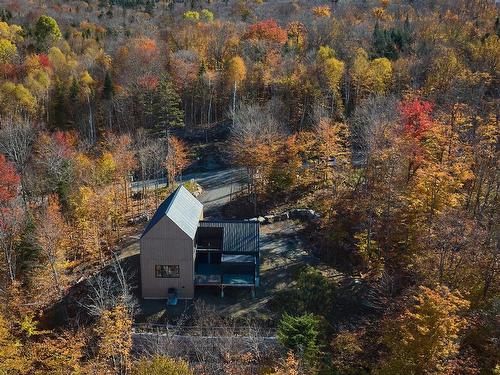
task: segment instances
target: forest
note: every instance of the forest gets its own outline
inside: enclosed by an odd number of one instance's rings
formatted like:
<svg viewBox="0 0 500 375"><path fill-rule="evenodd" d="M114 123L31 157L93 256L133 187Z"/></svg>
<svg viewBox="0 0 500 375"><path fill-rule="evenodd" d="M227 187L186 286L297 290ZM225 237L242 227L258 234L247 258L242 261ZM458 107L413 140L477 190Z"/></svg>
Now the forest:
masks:
<svg viewBox="0 0 500 375"><path fill-rule="evenodd" d="M266 374L270 375L357 374L500 374L500 83L500 8L494 0L1 0L0 11L0 374ZM312 207L320 218L305 228L312 253L327 267L344 276L339 279L311 266L300 270L286 291L271 298L279 315L274 324L280 347L275 352L231 353L223 348L212 364L186 353L142 353L133 346L134 321L138 308L135 286L129 283L118 260L125 236L141 233L146 218L172 190L190 164L209 155L245 171L247 184L235 203L240 217L246 219L292 207ZM167 180L167 187L148 189L144 181ZM215 316L198 324L233 324Z"/></svg>

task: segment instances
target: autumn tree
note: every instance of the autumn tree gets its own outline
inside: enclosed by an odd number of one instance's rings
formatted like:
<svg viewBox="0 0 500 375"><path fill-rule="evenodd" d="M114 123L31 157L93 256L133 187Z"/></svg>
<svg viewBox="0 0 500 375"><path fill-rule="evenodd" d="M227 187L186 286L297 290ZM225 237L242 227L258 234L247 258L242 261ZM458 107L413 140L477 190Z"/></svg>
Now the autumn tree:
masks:
<svg viewBox="0 0 500 375"><path fill-rule="evenodd" d="M12 62L14 58L17 54L17 49L16 45L9 40L5 39L0 39L0 63L4 63L3 64Z"/></svg>
<svg viewBox="0 0 500 375"><path fill-rule="evenodd" d="M18 193L20 177L16 172L12 164L7 161L2 153L0 155L0 174L2 178L0 182L0 246L3 253L3 266L6 268L5 273L8 279L11 284L15 281L17 272L17 255L16 245L19 239L19 235L22 229L23 215L22 210L18 207L14 201Z"/></svg>
<svg viewBox="0 0 500 375"><path fill-rule="evenodd" d="M279 365L275 366L274 370L269 375L292 375L307 374L307 371L293 352L294 351L288 351L286 358L283 359Z"/></svg>
<svg viewBox="0 0 500 375"><path fill-rule="evenodd" d="M81 250L76 255L81 259L94 260L98 259L102 264L105 260L105 256L109 255L109 251L115 244L117 233L115 229L117 221L120 217L119 212L119 207L116 206L114 199L116 193L113 186L99 186L96 188L89 186L82 186L70 196L70 203L76 232L80 237L79 247L73 250Z"/></svg>
<svg viewBox="0 0 500 375"><path fill-rule="evenodd" d="M291 194L291 193L298 183L299 169L302 163L302 162L299 156L299 148L296 137L293 135L277 142L274 147L275 156L270 162L268 175L265 177L269 180L267 189L269 196L276 198L279 196Z"/></svg>
<svg viewBox="0 0 500 375"><path fill-rule="evenodd" d="M330 97L330 110L331 116L338 116L342 114L343 110L343 106L340 95L340 90L344 72L344 63L334 57L334 53L332 49L328 47L321 47L318 53L318 62L321 72L323 81L325 82L328 93Z"/></svg>
<svg viewBox="0 0 500 375"><path fill-rule="evenodd" d="M317 6L312 9L313 15L319 18L329 18L331 15L331 10L329 6L325 5L323 6Z"/></svg>
<svg viewBox="0 0 500 375"><path fill-rule="evenodd" d="M192 375L193 373L189 366L185 361L181 360L176 360L165 356L161 356L157 355L150 359L146 358L142 358L133 364L132 369L132 375Z"/></svg>
<svg viewBox="0 0 500 375"><path fill-rule="evenodd" d="M56 332L57 334L46 333L37 341L29 344L29 358L31 362L31 370L33 374L62 373L80 373L84 371L85 346L87 343L87 337L88 333L83 329L75 332L71 331Z"/></svg>
<svg viewBox="0 0 500 375"><path fill-rule="evenodd" d="M361 338L362 334L359 332L353 332L346 330L344 330L337 333L331 343L331 347L333 356L332 361L333 366L344 374L353 374L360 373L364 364L360 357L361 357L364 351Z"/></svg>
<svg viewBox="0 0 500 375"><path fill-rule="evenodd" d="M363 49L357 49L355 57L350 72L355 90L355 94L357 99L365 97L369 94L384 94L389 88L392 77L392 66L390 61L386 58L377 58L373 60L369 60L368 55Z"/></svg>
<svg viewBox="0 0 500 375"><path fill-rule="evenodd" d="M232 111L234 112L236 109L236 93L238 86L244 81L247 72L244 60L239 56L235 56L229 60L227 68L227 75L228 83L233 86Z"/></svg>
<svg viewBox="0 0 500 375"><path fill-rule="evenodd" d="M62 298L65 285L64 265L66 257L66 250L69 245L68 237L69 231L66 223L60 212L60 207L57 198L54 196L49 197L47 206L44 211L40 216L37 223L35 236L40 249L43 260L49 264L52 276L52 284L58 294L59 298Z"/></svg>
<svg viewBox="0 0 500 375"><path fill-rule="evenodd" d="M458 352L458 341L462 330L466 325L466 321L462 316L463 312L469 307L469 302L463 299L459 294L450 292L446 287L440 286L434 290L421 286L413 297L413 301L409 301L405 308L404 312L395 319L391 319L387 322L388 326L382 340L389 350L389 355L377 372L381 374L424 373L428 371L439 372L445 371L448 365L447 361L455 356Z"/></svg>
<svg viewBox="0 0 500 375"><path fill-rule="evenodd" d="M280 141L284 139L285 132L283 127L276 119L271 112L269 108L254 105L252 106L240 106L233 116L233 125L231 129L229 151L234 161L238 164L246 168L249 178L249 191L253 198L254 211L257 212L257 197L267 183L267 178L269 175L269 167L274 165L275 152L274 152Z"/></svg>
<svg viewBox="0 0 500 375"><path fill-rule="evenodd" d="M291 21L287 26L288 39L287 46L289 49L294 50L300 53L305 49L306 42L307 30L306 26L302 23L298 21Z"/></svg>
<svg viewBox="0 0 500 375"><path fill-rule="evenodd" d="M98 350L98 357L102 364L102 371L112 371L119 374L127 374L131 365L130 351L132 346L131 329L132 321L125 306L119 305L109 310L104 312L95 328L95 333L99 339Z"/></svg>
<svg viewBox="0 0 500 375"><path fill-rule="evenodd" d="M137 161L135 157L135 152L133 148L132 138L127 133L119 136L110 136L108 140L109 146L115 165L114 172L116 181L121 183L123 187L123 197L125 200L125 209L129 210L129 182L131 174L137 165Z"/></svg>
<svg viewBox="0 0 500 375"><path fill-rule="evenodd" d="M287 31L281 28L275 20L271 19L267 19L256 23L250 26L248 30L244 36L245 39L256 40L265 40L276 43L282 45L286 43L287 39Z"/></svg>
<svg viewBox="0 0 500 375"><path fill-rule="evenodd" d="M167 138L168 147L167 145L167 153L165 161L165 166L167 173L167 179L170 186L175 182L175 178L188 166L189 162L187 147L183 141L173 135Z"/></svg>
<svg viewBox="0 0 500 375"><path fill-rule="evenodd" d="M33 115L36 108L36 99L28 89L21 83L15 83L8 81L4 81L0 86L0 103L2 107L1 113L6 116L26 116Z"/></svg>
<svg viewBox="0 0 500 375"><path fill-rule="evenodd" d="M15 169L13 165L8 161L6 159L4 155L0 153L0 174L2 178L0 182L0 206L2 207L9 203L13 199L17 196L20 178Z"/></svg>
<svg viewBox="0 0 500 375"><path fill-rule="evenodd" d="M21 373L28 368L28 363L27 359L23 354L23 346L19 339L14 335L12 333L12 325L0 312L0 373L7 374Z"/></svg>

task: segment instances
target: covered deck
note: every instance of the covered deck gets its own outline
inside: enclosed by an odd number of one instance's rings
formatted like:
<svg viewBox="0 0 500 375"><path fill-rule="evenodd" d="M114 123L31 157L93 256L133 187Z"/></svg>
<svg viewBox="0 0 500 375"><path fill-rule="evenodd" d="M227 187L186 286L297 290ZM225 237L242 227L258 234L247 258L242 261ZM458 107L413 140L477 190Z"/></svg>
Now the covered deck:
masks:
<svg viewBox="0 0 500 375"><path fill-rule="evenodd" d="M226 262L225 265L223 261L219 264L197 263L195 267L195 286L203 287L204 286L213 286L220 287L221 291L221 297L224 297L224 287L248 287L252 289L252 295L255 294L255 288L256 284L255 279L255 264L253 263L247 265L242 268L238 265L234 265ZM224 260L224 255L222 257Z"/></svg>
<svg viewBox="0 0 500 375"><path fill-rule="evenodd" d="M200 221L195 240L195 248L196 252L194 286L213 286L220 287L222 297L224 297L224 287L246 287L252 289L252 295L256 294L255 289L259 284L259 224L255 222L243 221Z"/></svg>

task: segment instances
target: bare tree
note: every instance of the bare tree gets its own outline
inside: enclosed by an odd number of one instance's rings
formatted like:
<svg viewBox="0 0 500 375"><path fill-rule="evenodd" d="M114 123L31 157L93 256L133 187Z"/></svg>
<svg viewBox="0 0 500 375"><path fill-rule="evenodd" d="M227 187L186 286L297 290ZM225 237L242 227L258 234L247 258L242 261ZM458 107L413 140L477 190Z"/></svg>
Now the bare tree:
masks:
<svg viewBox="0 0 500 375"><path fill-rule="evenodd" d="M92 316L100 316L103 312L112 308L120 304L125 306L132 316L136 311L138 304L135 296L132 291L134 287L133 281L134 279L134 274L124 270L118 258L113 256L110 273L103 272L98 274L88 282L89 287L89 291L87 299L82 305L88 312Z"/></svg>
<svg viewBox="0 0 500 375"><path fill-rule="evenodd" d="M367 161L371 152L382 147L385 138L384 133L388 128L397 122L397 99L393 96L371 96L361 102L354 113L350 121L351 127L351 132L353 139L353 145L359 156Z"/></svg>
<svg viewBox="0 0 500 375"><path fill-rule="evenodd" d="M286 134L286 130L283 124L276 119L273 109L276 102L270 101L266 106L254 105L243 105L231 114L233 119L233 124L231 128L229 143L229 152L232 159L238 164L246 168L248 176L248 189L253 198L254 211L257 212L257 184L261 182L264 183L263 179L258 177L264 177L263 168L266 166L270 166L273 156L272 148L276 143L284 138Z"/></svg>
<svg viewBox="0 0 500 375"><path fill-rule="evenodd" d="M26 174L30 159L33 154L32 150L34 141L36 137L36 129L29 119L14 120L13 118L0 118L0 153L5 154L10 161L14 164L17 171L21 178L21 187L23 198L26 202L27 195Z"/></svg>
<svg viewBox="0 0 500 375"><path fill-rule="evenodd" d="M7 271L8 278L11 284L15 281L17 272L17 258L18 254L16 250L16 246L18 238L23 228L24 214L20 207L14 202L8 207L2 207L0 210L0 248L3 253L4 262Z"/></svg>
<svg viewBox="0 0 500 375"><path fill-rule="evenodd" d="M64 283L62 279L61 270L65 257L66 238L69 230L65 221L61 214L58 202L55 197L50 197L48 205L43 212L39 216L37 222L37 226L35 234L41 252L48 262L52 273L53 284L58 293L59 297L63 298L63 287Z"/></svg>

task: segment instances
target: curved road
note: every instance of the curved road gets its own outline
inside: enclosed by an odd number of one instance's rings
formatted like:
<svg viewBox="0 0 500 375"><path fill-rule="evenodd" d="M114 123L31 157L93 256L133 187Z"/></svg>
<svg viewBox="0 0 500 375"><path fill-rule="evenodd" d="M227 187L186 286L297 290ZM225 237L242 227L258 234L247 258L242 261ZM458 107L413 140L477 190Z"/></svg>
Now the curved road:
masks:
<svg viewBox="0 0 500 375"><path fill-rule="evenodd" d="M216 218L221 218L220 208L234 197L234 194L241 190L246 181L246 174L244 169L240 168L230 168L190 174L183 176L184 181L193 179L203 187L203 193L197 198L204 204L204 213L205 217Z"/></svg>
<svg viewBox="0 0 500 375"><path fill-rule="evenodd" d="M231 200L235 193L241 190L245 183L246 179L246 171L242 168L221 168L217 168L200 172L194 172L184 175L177 180L180 182L194 180L203 188L203 192L198 198L204 205L204 209L205 217L216 218L221 218L220 208L225 204ZM166 186L166 178L156 180L136 181L131 183L131 187L132 191L141 191L144 183L147 189L157 188Z"/></svg>

